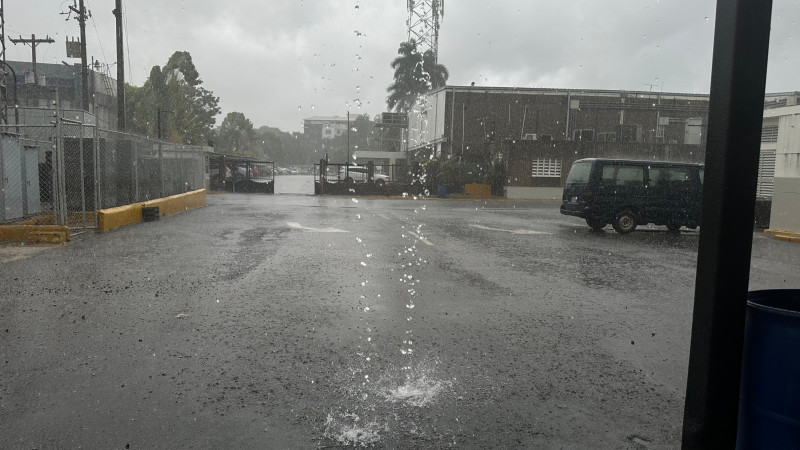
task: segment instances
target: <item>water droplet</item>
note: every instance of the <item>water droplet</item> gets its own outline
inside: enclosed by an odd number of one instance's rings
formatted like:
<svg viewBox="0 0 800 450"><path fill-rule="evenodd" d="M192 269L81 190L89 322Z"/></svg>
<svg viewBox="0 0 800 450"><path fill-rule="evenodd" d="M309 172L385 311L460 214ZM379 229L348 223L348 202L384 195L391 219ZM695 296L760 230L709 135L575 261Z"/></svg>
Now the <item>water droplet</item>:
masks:
<svg viewBox="0 0 800 450"><path fill-rule="evenodd" d="M647 35L645 33L642 37L642 39L647 39Z"/></svg>
<svg viewBox="0 0 800 450"><path fill-rule="evenodd" d="M362 261L360 264L363 266L366 266L366 263Z"/></svg>
<svg viewBox="0 0 800 450"><path fill-rule="evenodd" d="M370 308L368 307L366 307L362 310L365 312L369 312Z"/></svg>
<svg viewBox="0 0 800 450"><path fill-rule="evenodd" d="M709 21L710 20L708 16L705 16L704 19L705 21Z"/></svg>

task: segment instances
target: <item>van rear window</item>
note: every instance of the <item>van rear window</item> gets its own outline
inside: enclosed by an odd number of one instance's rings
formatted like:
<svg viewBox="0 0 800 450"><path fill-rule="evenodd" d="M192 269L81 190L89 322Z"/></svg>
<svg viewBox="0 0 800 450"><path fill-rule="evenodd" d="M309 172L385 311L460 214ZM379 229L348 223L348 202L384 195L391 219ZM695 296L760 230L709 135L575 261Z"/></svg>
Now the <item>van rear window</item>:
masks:
<svg viewBox="0 0 800 450"><path fill-rule="evenodd" d="M575 162L572 166L569 172L566 182L567 184L578 183L588 183L589 178L592 166L592 162Z"/></svg>

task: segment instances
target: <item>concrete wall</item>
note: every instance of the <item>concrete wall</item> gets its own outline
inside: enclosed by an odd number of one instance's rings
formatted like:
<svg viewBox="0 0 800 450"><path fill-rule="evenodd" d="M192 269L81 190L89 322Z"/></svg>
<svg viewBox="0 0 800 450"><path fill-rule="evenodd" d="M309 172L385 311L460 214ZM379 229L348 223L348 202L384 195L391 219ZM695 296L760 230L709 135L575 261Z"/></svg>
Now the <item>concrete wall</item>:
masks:
<svg viewBox="0 0 800 450"><path fill-rule="evenodd" d="M788 178L776 177L774 183L774 191L771 210L770 224L770 228L775 230L788 231L795 233L800 233L800 178Z"/></svg>
<svg viewBox="0 0 800 450"><path fill-rule="evenodd" d="M527 199L540 200L561 201L563 193L563 188L547 187L515 187L511 186L507 188L506 198L511 199Z"/></svg>

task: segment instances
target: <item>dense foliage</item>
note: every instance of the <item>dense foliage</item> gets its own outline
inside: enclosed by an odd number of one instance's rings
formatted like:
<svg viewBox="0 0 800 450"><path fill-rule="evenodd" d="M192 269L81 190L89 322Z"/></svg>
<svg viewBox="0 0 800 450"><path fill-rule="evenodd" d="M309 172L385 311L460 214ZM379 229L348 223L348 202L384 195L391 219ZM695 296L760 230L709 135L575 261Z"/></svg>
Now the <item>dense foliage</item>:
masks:
<svg viewBox="0 0 800 450"><path fill-rule="evenodd" d="M398 51L398 56L389 64L394 71L394 81L387 89L388 94L387 101L388 109L397 112L405 112L409 111L419 96L445 85L449 75L448 71L444 65L437 63L435 54L430 50L419 53L415 41L411 40L400 44Z"/></svg>

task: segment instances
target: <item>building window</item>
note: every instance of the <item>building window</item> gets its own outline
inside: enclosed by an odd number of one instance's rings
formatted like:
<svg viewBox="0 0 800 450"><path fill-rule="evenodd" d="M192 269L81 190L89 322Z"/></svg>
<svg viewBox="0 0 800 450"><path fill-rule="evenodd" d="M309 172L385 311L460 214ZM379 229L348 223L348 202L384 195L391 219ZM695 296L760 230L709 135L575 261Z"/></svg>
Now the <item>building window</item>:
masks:
<svg viewBox="0 0 800 450"><path fill-rule="evenodd" d="M761 150L759 160L758 170L757 193L757 197L766 197L771 198L773 195L774 182L776 159L776 150Z"/></svg>
<svg viewBox="0 0 800 450"><path fill-rule="evenodd" d="M761 136L761 143L776 143L778 139L778 126L763 126Z"/></svg>
<svg viewBox="0 0 800 450"><path fill-rule="evenodd" d="M324 134L327 135L331 135L332 133L333 132L329 129L325 129L327 130L324 130Z"/></svg>
<svg viewBox="0 0 800 450"><path fill-rule="evenodd" d="M617 140L617 136L616 132L601 132L597 134L597 141L600 142L614 142Z"/></svg>
<svg viewBox="0 0 800 450"><path fill-rule="evenodd" d="M594 129L577 129L573 131L573 141L585 141L589 142L594 141Z"/></svg>
<svg viewBox="0 0 800 450"><path fill-rule="evenodd" d="M532 177L562 177L562 164L561 159L553 158L536 158L532 160Z"/></svg>

